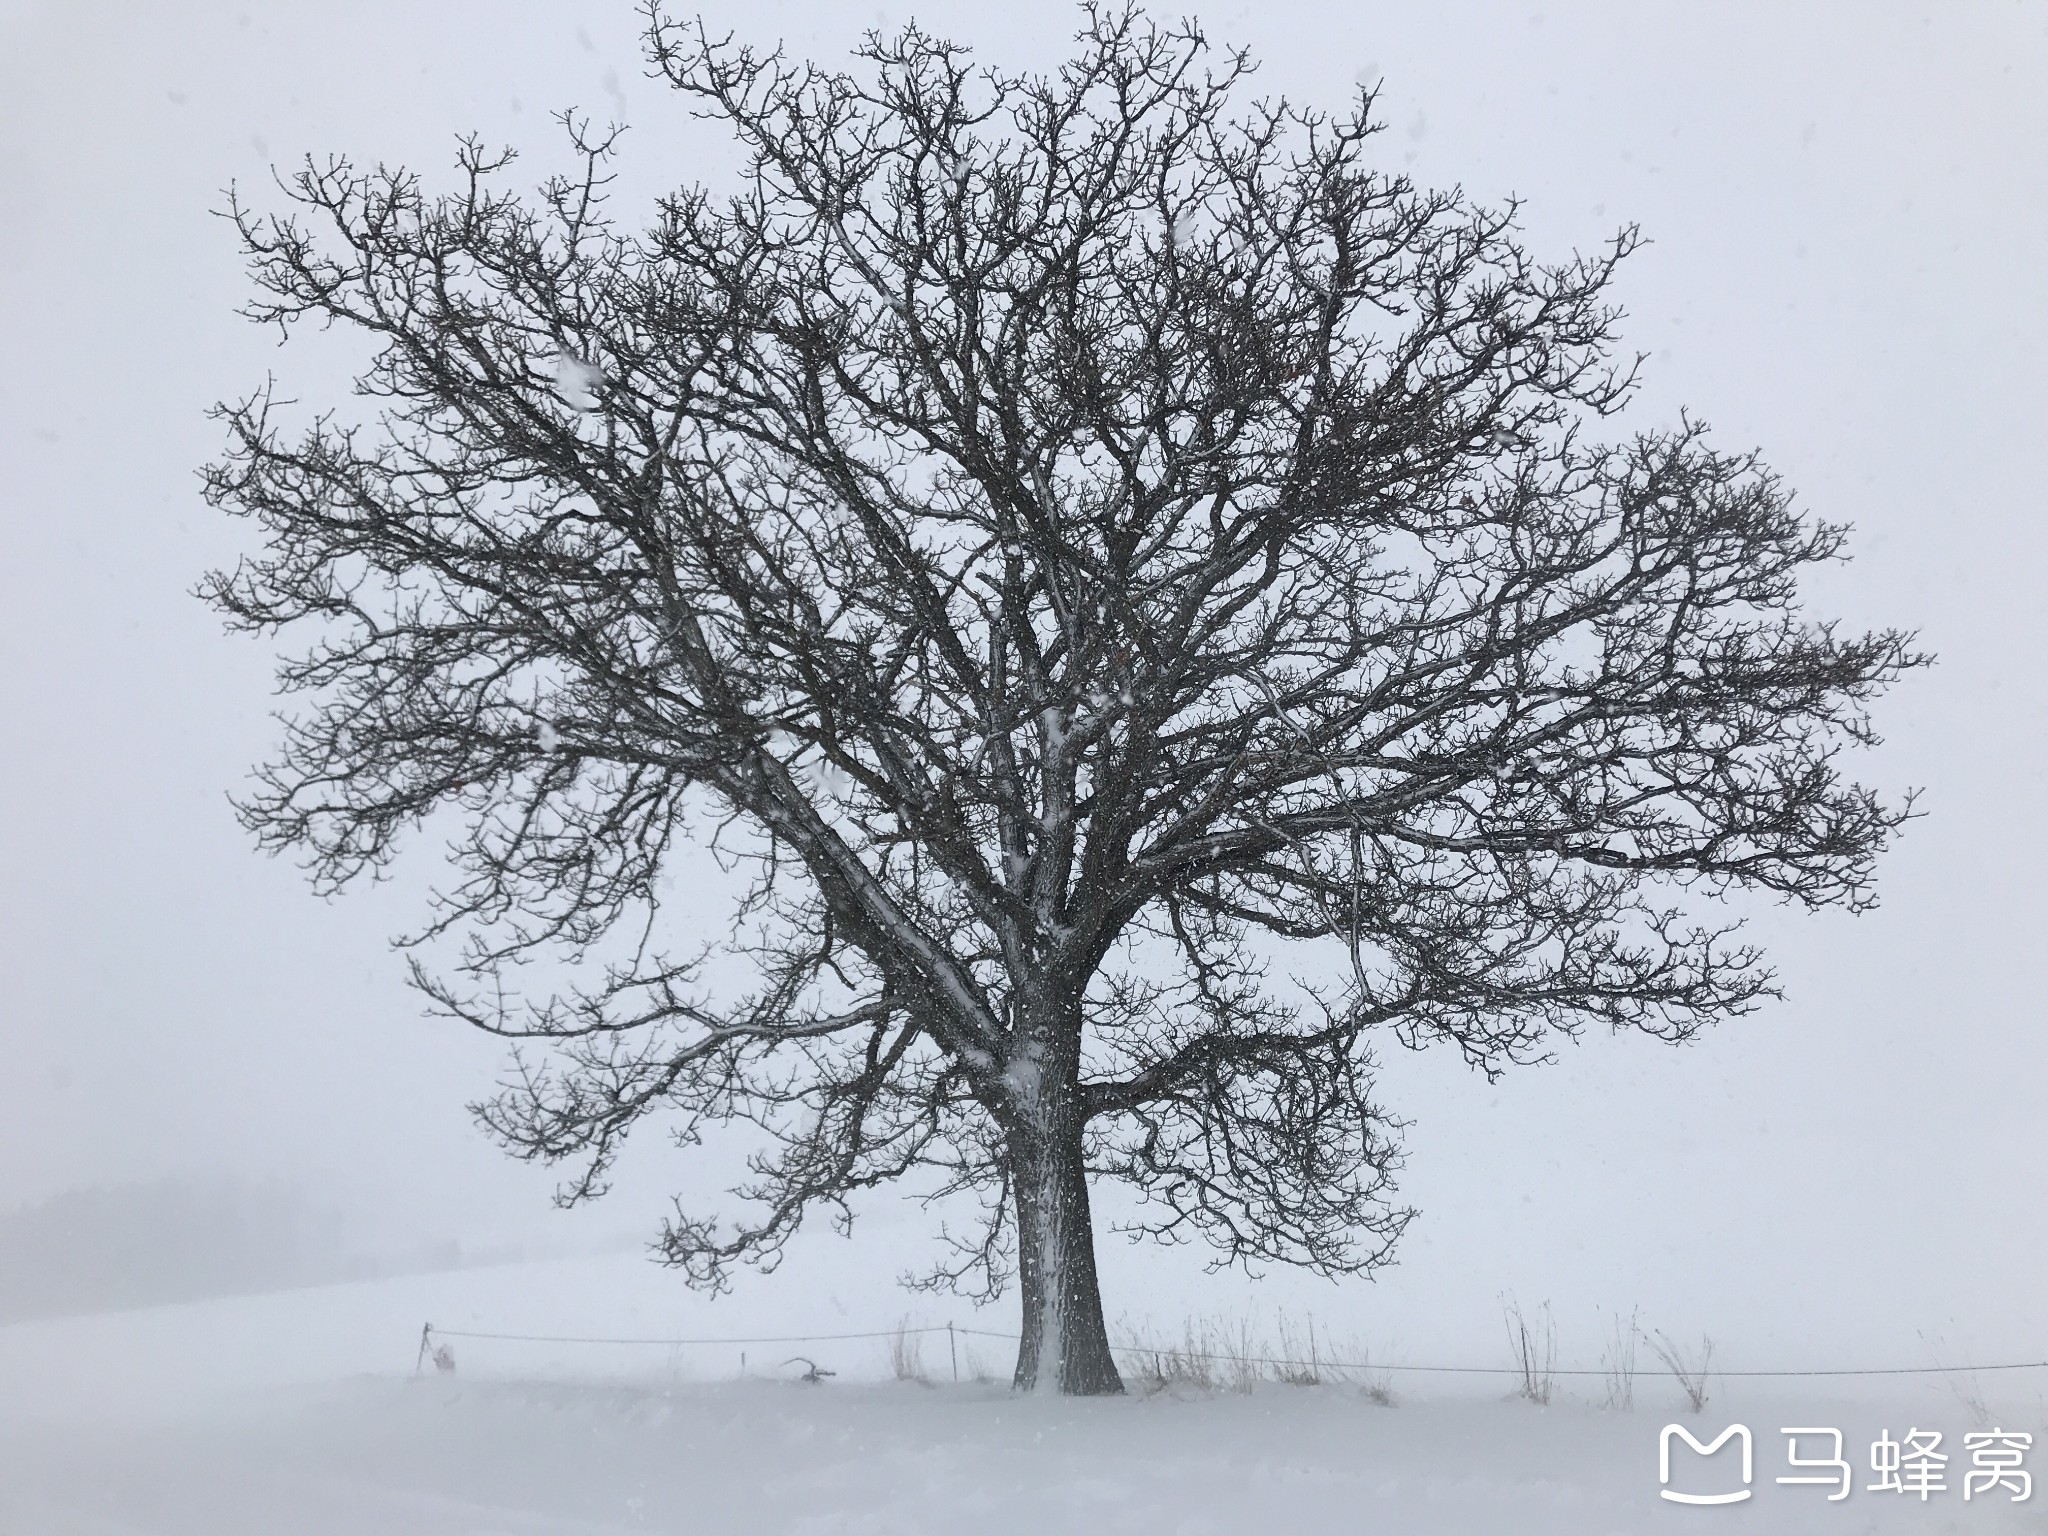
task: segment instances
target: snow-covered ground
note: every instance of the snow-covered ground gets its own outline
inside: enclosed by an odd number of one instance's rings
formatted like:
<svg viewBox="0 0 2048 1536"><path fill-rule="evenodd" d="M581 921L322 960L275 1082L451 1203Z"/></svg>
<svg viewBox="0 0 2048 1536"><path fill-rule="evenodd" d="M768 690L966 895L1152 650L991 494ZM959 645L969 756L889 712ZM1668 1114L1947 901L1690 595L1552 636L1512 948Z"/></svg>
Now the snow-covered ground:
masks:
<svg viewBox="0 0 2048 1536"><path fill-rule="evenodd" d="M455 1374L412 1374L420 1326L663 1334L705 1327L670 1278L631 1258L609 1258L427 1276L0 1328L0 1536L517 1536L607 1532L1181 1532L1616 1533L1717 1528L1782 1532L2048 1531L2048 1499L1962 1498L1973 1384L1941 1378L1874 1384L1845 1399L1837 1383L1720 1386L1702 1416L1678 1413L1671 1382L1644 1374L1633 1413L1592 1407L1598 1383L1570 1383L1548 1409L1508 1398L1500 1378L1398 1378L1396 1405L1380 1406L1354 1384L1068 1401L1015 1397L996 1382L953 1381L943 1336L925 1344L933 1385L890 1379L886 1339L752 1348L743 1375L737 1348L542 1345L458 1339ZM1753 1497L1738 1505L1685 1508L1659 1499L1658 1434L1676 1420L1706 1440L1738 1421L1754 1435ZM1946 1489L1925 1500L1867 1491L1870 1442L1917 1428L1942 1430ZM1784 1425L1839 1427L1857 1475L1850 1498L1830 1504L1824 1487L1788 1486ZM2041 1383L2019 1373L1974 1383L2001 1428L2042 1432ZM1708 1463L1678 1446L1672 1487L1712 1492L1741 1486L1733 1442ZM800 1320L743 1300L721 1304L719 1333L799 1331ZM800 1347L841 1374L806 1386L780 1363ZM1003 1345L978 1339L968 1366L1002 1367ZM826 1317L843 1332L872 1320Z"/></svg>

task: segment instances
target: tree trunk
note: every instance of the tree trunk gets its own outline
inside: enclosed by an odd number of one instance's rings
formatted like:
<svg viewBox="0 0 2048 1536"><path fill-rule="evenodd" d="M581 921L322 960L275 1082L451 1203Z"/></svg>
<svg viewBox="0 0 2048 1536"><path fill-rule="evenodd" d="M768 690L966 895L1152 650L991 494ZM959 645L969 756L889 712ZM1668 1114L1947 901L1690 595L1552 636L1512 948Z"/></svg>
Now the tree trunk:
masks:
<svg viewBox="0 0 2048 1536"><path fill-rule="evenodd" d="M1035 1133L1026 1128L1011 1135L1010 1156L1017 1222L1020 1285L1023 1311L1020 1347L1014 1381L1016 1389L1053 1391L1071 1395L1121 1394L1124 1388L1108 1345L1094 1252L1092 1223L1079 1124L1067 1124Z"/></svg>

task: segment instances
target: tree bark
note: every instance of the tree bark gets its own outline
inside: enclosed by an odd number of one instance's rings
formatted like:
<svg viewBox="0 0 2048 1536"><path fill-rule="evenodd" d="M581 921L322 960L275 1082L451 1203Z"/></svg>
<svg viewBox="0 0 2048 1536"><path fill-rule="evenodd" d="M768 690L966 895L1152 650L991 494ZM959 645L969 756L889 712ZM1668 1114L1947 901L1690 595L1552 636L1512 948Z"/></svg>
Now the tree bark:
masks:
<svg viewBox="0 0 2048 1536"><path fill-rule="evenodd" d="M1010 1138L1011 1169L1017 1220L1022 1327L1014 1384L1018 1390L1044 1390L1070 1395L1113 1395L1124 1391L1107 1339L1094 1251L1092 1222L1079 1123L1064 1118L1049 1127L1019 1129Z"/></svg>

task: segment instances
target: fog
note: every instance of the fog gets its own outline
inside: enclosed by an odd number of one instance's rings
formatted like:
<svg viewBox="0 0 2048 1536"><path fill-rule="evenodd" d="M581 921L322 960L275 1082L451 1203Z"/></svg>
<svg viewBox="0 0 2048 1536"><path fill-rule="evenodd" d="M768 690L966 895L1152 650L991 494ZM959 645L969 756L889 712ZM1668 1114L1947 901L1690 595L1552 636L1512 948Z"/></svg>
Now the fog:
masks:
<svg viewBox="0 0 2048 1536"><path fill-rule="evenodd" d="M1639 420L1696 411L1726 447L1758 446L1815 515L1854 523L1853 561L1812 588L1811 607L1857 625L1916 627L1940 664L1901 683L1877 711L1887 741L1856 772L1890 791L1924 785L1923 811L1880 870L1881 909L1861 917L1756 911L1787 997L1682 1049L1597 1035L1491 1087L1446 1055L1389 1053L1378 1099L1412 1122L1401 1194L1424 1212L1385 1279L1286 1291L1419 1339L1498 1327L1498 1295L1550 1301L1588 1339L1595 1309L1638 1306L1753 1363L1918 1363L1928 1337L1985 1357L2028 1349L2044 1252L2036 1190L2048 1147L2035 937L2048 922L2043 571L2048 247L2048 10L2025 4L1271 4L1199 11L1212 37L1255 50L1263 89L1334 107L1362 80L1383 79L1383 163L1492 201L1519 194L1532 250L1558 258L1635 221L1652 242L1623 273L1624 339L1647 353ZM619 210L719 167L722 145L642 73L631 7L534 3L5 4L0 13L0 971L0 1210L204 1206L210 1191L261 1188L325 1213L333 1241L287 1280L438 1251L597 1248L650 1236L668 1191L698 1187L691 1162L652 1139L633 1148L610 1200L568 1216L549 1208L550 1173L507 1161L466 1117L502 1064L498 1044L423 1018L387 939L418 919L437 851L419 841L388 884L324 903L237 828L225 797L272 743L269 650L222 631L189 589L248 536L199 502L196 471L222 443L205 410L276 375L286 396L338 400L348 359L315 341L282 349L232 313L247 295L228 226L214 214L230 181L264 207L270 167L342 151L446 175L462 131L530 150L532 175L560 159L559 108L629 123ZM712 25L833 62L866 26L900 24L912 11L759 2L706 6ZM992 9L951 0L913 13L1001 62L1055 62L1075 21L1062 5ZM1201 1255L1104 1245L1110 1310L1164 1295L1211 1312L1244 1305L1242 1278L1200 1276ZM17 1268L74 1266L81 1286L116 1261L21 1214L0 1229ZM886 1245L914 1229L883 1197L861 1242ZM799 1240L816 1266L837 1240L820 1229ZM166 1260L164 1296L190 1287Z"/></svg>

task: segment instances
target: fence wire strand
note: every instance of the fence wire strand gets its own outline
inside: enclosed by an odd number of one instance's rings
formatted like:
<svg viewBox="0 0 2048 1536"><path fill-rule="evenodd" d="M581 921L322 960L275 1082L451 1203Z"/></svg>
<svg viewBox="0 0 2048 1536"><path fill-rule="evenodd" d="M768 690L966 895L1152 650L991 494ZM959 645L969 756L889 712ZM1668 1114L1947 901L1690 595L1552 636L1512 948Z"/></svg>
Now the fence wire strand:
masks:
<svg viewBox="0 0 2048 1536"><path fill-rule="evenodd" d="M427 1324L422 1337L579 1345L718 1346L837 1342L949 1333L1015 1343L1019 1334L942 1324L812 1335L699 1337L695 1338L541 1335L449 1329ZM1275 1366L1300 1366L1354 1371L1523 1376L1522 1368L1342 1361L1320 1357L1273 1357L1139 1342L1111 1345L1114 1355L1163 1356ZM2048 1360L1975 1365L1818 1369L1735 1370L1715 1369L1708 1374L1721 1379L1950 1375L2048 1368ZM1609 1368L1557 1368L1542 1374L1558 1377L1610 1377L1615 1373Z"/></svg>

